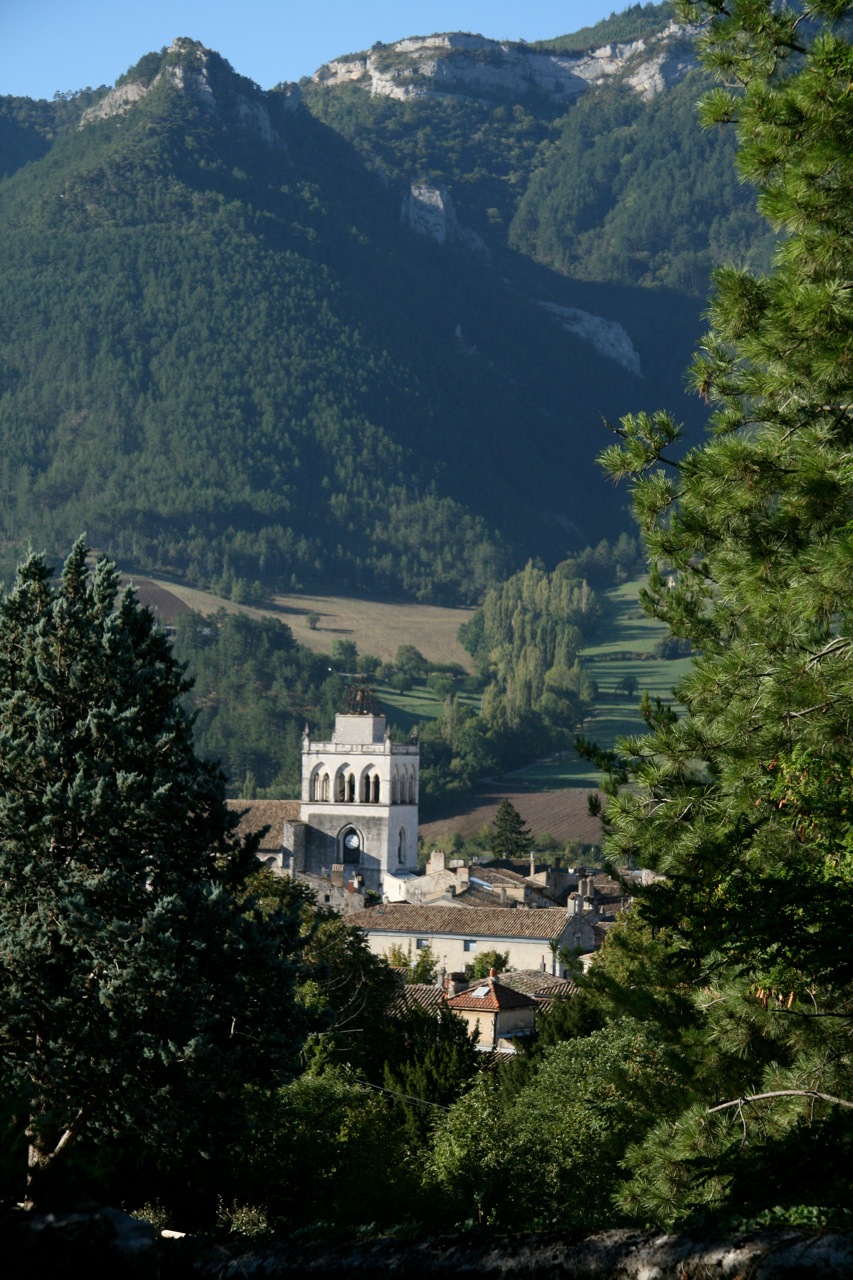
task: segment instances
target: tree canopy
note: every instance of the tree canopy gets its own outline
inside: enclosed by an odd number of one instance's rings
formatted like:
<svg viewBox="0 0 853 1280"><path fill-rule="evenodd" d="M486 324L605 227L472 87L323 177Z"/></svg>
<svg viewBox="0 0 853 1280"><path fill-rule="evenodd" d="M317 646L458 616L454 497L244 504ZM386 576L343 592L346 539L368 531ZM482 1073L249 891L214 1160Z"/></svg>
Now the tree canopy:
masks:
<svg viewBox="0 0 853 1280"><path fill-rule="evenodd" d="M776 4L768 0L704 0L681 10L705 23L704 58L726 83L705 101L705 120L737 122L742 172L760 187L760 207L782 234L772 273L763 278L732 267L717 272L709 330L693 363L693 385L714 407L711 439L676 463L671 450L679 430L667 414L625 417L604 460L612 474L633 476L634 503L653 562L644 606L698 653L678 692L686 714L646 704L649 735L623 742L621 762L633 784L614 793L606 808L610 858L658 869L665 877L642 893L631 945L648 955L647 923L659 932L669 1014L681 1003L670 1031L684 1056L679 1101L628 1160L635 1174L622 1203L667 1223L700 1212L765 1208L768 1193L785 1213L799 1202L839 1204L850 1188L839 1169L849 1145L853 1074L850 1037L853 979L847 934L852 897L849 807L853 797L853 692L850 600L853 408L851 380L853 189L850 7L844 0ZM806 1187L795 1170L814 1164L831 1131L838 1156Z"/></svg>

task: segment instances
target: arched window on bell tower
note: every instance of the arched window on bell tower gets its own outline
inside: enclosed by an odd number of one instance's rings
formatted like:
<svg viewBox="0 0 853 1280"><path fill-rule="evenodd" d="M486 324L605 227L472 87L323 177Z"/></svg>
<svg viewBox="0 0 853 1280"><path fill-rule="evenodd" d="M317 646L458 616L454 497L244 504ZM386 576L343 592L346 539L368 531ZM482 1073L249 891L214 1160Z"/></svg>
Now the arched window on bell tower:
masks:
<svg viewBox="0 0 853 1280"><path fill-rule="evenodd" d="M358 865L360 861L362 844L359 832L353 827L347 827L340 833L339 842L339 859L342 864Z"/></svg>
<svg viewBox="0 0 853 1280"><path fill-rule="evenodd" d="M406 859L406 836L405 829L401 827L399 831L398 839L397 860L399 865L405 865Z"/></svg>
<svg viewBox="0 0 853 1280"><path fill-rule="evenodd" d="M378 773L374 775L372 783L372 801L374 804L378 804L380 800L380 779Z"/></svg>

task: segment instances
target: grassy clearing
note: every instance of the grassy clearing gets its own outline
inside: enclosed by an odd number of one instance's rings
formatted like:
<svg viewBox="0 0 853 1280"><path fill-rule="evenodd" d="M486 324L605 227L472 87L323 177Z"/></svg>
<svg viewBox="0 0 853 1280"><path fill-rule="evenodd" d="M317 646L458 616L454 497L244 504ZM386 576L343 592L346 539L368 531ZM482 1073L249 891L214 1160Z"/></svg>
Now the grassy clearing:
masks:
<svg viewBox="0 0 853 1280"><path fill-rule="evenodd" d="M639 710L639 702L643 692L673 703L672 688L690 668L690 659L661 660L652 657L656 642L667 634L665 626L648 618L640 609L638 596L645 579L637 578L609 590L602 595L606 613L598 642L582 650L581 658L597 682L599 694L595 713L584 727L583 735L605 748L614 747L617 738L643 732L644 726ZM529 790L596 785L600 777L595 767L571 750L559 756L506 776L516 785ZM628 695L621 686L627 676L633 676L637 683L636 693Z"/></svg>
<svg viewBox="0 0 853 1280"><path fill-rule="evenodd" d="M404 693L397 691L386 685L376 685L375 689L380 703L391 725L400 732L408 735L415 724L420 724L437 718L442 711L444 700L425 686L417 686ZM479 712L481 698L479 694L473 694L454 688L453 695L458 698L459 703Z"/></svg>
<svg viewBox="0 0 853 1280"><path fill-rule="evenodd" d="M457 663L467 671L473 670L470 657L458 642L457 635L460 625L470 619L474 610L331 596L285 595L276 596L269 607L259 608L242 605L211 594L162 580L154 580L158 585L198 612L211 615L221 608L229 612L242 612L253 617L274 617L287 623L299 643L316 653L329 653L334 639L354 640L360 653L376 655L383 661L393 661L399 645L410 644L420 650L432 665ZM312 614L320 617L315 630L310 627L308 620Z"/></svg>

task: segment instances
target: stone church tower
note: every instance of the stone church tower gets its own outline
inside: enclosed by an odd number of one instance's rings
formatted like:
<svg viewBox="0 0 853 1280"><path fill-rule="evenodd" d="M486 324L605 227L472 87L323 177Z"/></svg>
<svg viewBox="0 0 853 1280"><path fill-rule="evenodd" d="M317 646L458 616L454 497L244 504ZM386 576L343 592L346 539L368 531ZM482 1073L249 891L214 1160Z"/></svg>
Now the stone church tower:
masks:
<svg viewBox="0 0 853 1280"><path fill-rule="evenodd" d="M302 746L302 785L300 821L287 824L285 834L293 874L328 876L342 867L345 878L360 877L364 888L396 896L388 878L415 873L417 865L419 746L416 738L404 744L392 741L391 733L370 689L362 684L349 688L346 711L337 714L331 742L312 742L307 725Z"/></svg>

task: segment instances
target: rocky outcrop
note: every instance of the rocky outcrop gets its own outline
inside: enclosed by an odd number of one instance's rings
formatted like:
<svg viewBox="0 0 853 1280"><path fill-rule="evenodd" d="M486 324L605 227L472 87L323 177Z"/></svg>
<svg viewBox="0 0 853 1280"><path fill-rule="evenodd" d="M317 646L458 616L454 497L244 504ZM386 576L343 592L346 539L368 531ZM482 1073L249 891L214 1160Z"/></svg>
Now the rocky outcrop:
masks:
<svg viewBox="0 0 853 1280"><path fill-rule="evenodd" d="M661 32L643 39L606 45L579 53L555 53L509 42L500 42L477 35L458 33L408 38L391 45L376 46L367 53L338 59L321 67L313 77L315 83L330 86L355 82L373 95L403 100L415 97L440 96L517 100L540 95L556 103L566 102L596 84L619 75L643 98L650 98L682 77L697 64L693 49L694 29L671 23Z"/></svg>
<svg viewBox="0 0 853 1280"><path fill-rule="evenodd" d="M632 373L642 377L640 358L626 329L620 324L577 308L563 306L548 302L540 302L539 305L549 312L566 330L591 343L599 354L618 363Z"/></svg>
<svg viewBox="0 0 853 1280"><path fill-rule="evenodd" d="M263 1242L237 1237L214 1244L192 1237L167 1239L148 1225L107 1207L53 1215L15 1210L0 1218L5 1280L32 1280L36 1277L122 1277L128 1280L194 1280L252 1276L257 1280L279 1280L310 1275L316 1280L386 1280L406 1275L407 1280L434 1280L438 1277L478 1276L501 1280L523 1276L529 1280L706 1280L846 1280L853 1274L853 1233L819 1233L791 1228L765 1230L730 1238L668 1235L652 1231L616 1230L586 1234L557 1232L517 1236L465 1234L409 1242L385 1237L350 1243L307 1243L284 1238Z"/></svg>
<svg viewBox="0 0 853 1280"><path fill-rule="evenodd" d="M309 1275L316 1280L345 1280L349 1275L364 1280L388 1280L405 1275L406 1280L435 1280L439 1277L488 1277L492 1280L666 1280L846 1280L853 1274L853 1237L850 1233L820 1234L794 1229L775 1229L727 1239L668 1235L651 1231L614 1230L585 1235L558 1232L517 1237L475 1236L446 1237L410 1244L385 1238L354 1245L302 1246L284 1242L256 1250L229 1245L196 1258L194 1276L218 1280L243 1274L261 1280Z"/></svg>
<svg viewBox="0 0 853 1280"><path fill-rule="evenodd" d="M164 80L184 92L208 109L214 112L224 106L214 89L211 74L211 59L217 57L199 44L186 38L177 38L170 47L162 70L148 83L138 81L119 85L83 113L80 123L81 128L93 122L124 114L144 98ZM273 114L270 109L271 96L232 72L229 78L229 107L236 112L240 124L258 134L270 145L281 141L273 122ZM284 92L276 91L272 101L275 111L293 111L300 105L301 96L297 86L291 85Z"/></svg>
<svg viewBox="0 0 853 1280"><path fill-rule="evenodd" d="M459 224L451 196L444 186L432 186L424 182L414 181L404 195L401 210L401 221L418 234L423 235L443 245L458 245L472 252L486 255L488 251L483 241L476 232Z"/></svg>

